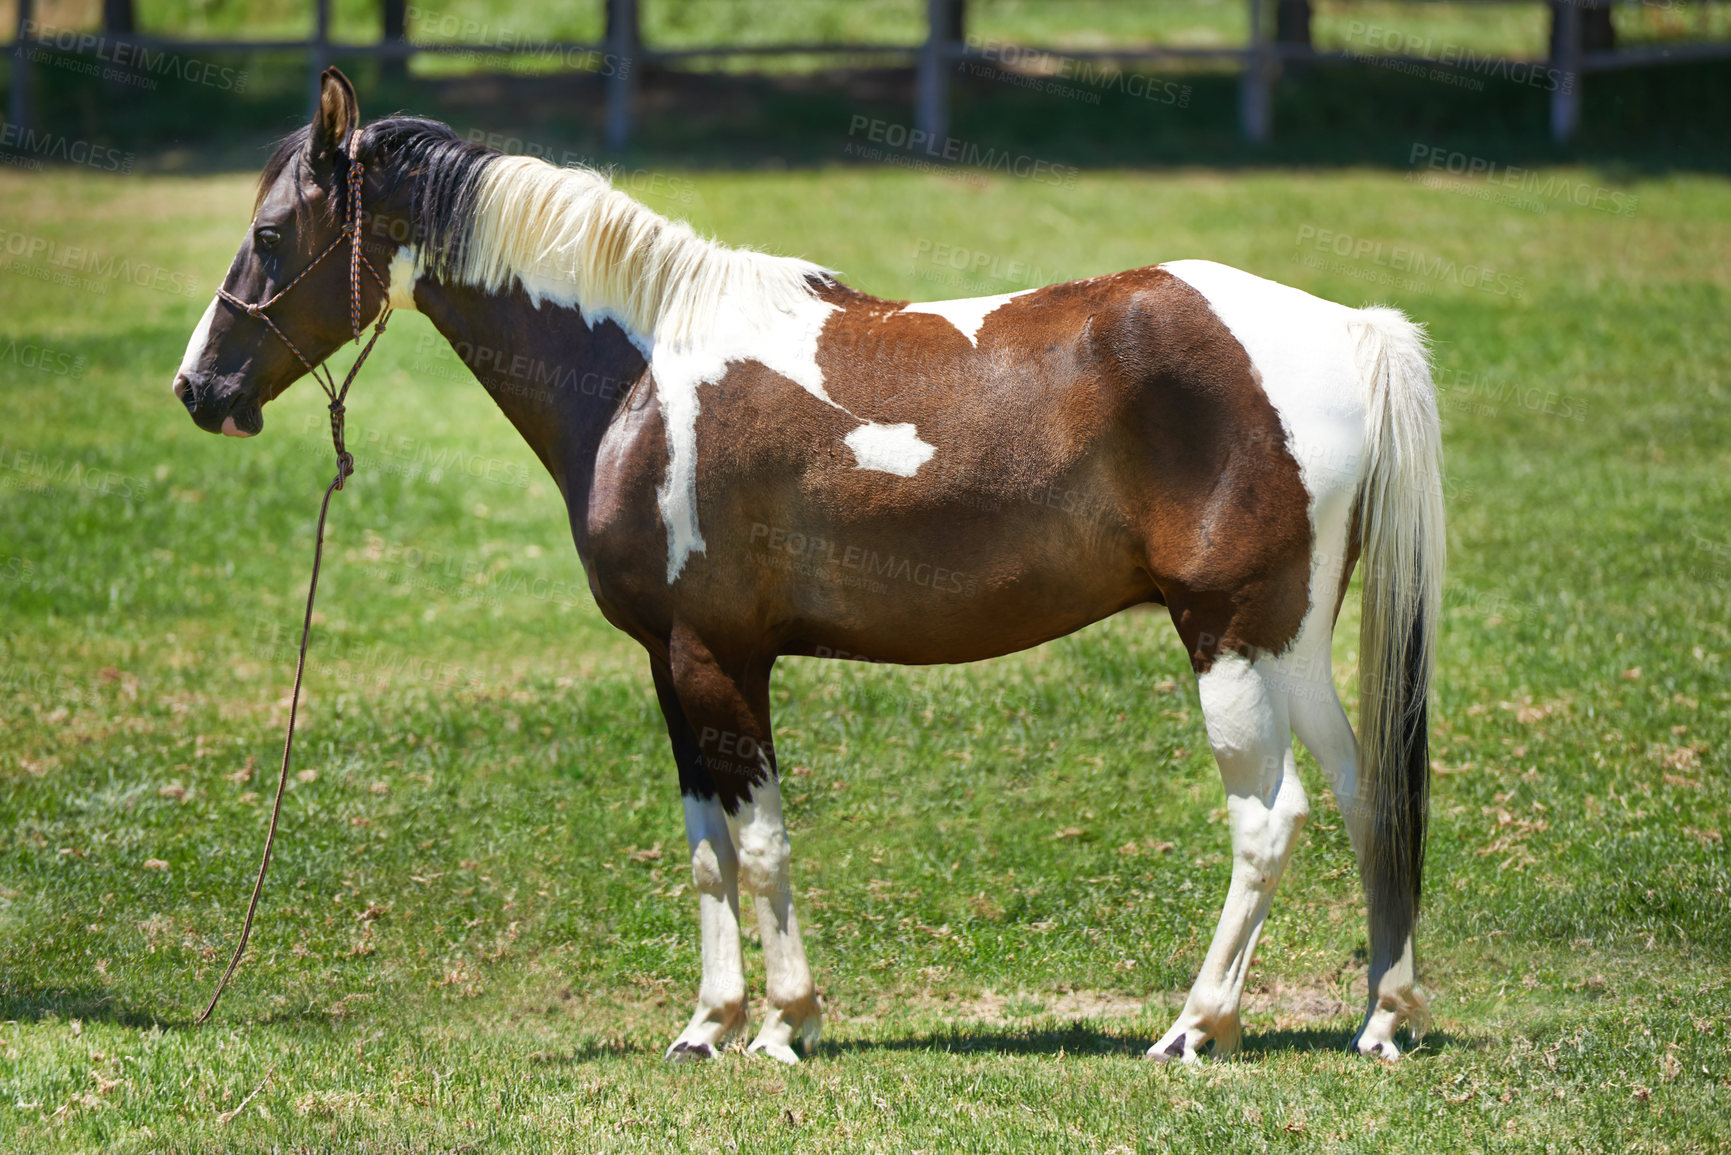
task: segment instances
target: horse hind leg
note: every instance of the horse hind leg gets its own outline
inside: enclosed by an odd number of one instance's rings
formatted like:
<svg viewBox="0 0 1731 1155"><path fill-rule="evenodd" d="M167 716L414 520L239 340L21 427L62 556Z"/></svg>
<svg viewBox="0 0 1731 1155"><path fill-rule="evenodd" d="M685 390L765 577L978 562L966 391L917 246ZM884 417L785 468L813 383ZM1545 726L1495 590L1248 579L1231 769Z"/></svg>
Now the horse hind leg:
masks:
<svg viewBox="0 0 1731 1155"><path fill-rule="evenodd" d="M1208 1043L1217 1058L1235 1053L1241 1042L1239 1008L1243 984L1276 886L1308 813L1308 802L1297 775L1284 696L1272 682L1267 661L1254 663L1236 652L1222 651L1198 681L1207 731L1225 784L1233 850L1232 870L1227 897L1207 955L1177 1020L1146 1054L1152 1059L1198 1061Z"/></svg>
<svg viewBox="0 0 1731 1155"><path fill-rule="evenodd" d="M1366 857L1368 817L1359 804L1358 744L1329 674L1328 650L1325 642L1309 660L1297 663L1303 679L1288 695L1293 730L1327 774L1363 876L1368 878ZM1374 949L1368 981L1368 1010L1352 1045L1360 1053L1394 1061L1401 1055L1394 1034L1405 1024L1414 1043L1423 1035L1430 1022L1428 1003L1416 983L1410 928L1371 925L1370 936ZM1371 906L1369 915L1374 920L1378 910Z"/></svg>

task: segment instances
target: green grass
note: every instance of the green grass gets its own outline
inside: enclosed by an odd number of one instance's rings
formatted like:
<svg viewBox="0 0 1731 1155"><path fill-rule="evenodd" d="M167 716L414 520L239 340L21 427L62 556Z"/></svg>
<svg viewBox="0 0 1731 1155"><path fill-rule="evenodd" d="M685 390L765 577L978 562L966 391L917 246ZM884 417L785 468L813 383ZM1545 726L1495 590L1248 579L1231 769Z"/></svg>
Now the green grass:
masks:
<svg viewBox="0 0 1731 1155"><path fill-rule="evenodd" d="M690 175L683 215L726 239L814 257L887 296L959 296L1186 256L1211 256L1348 302L1393 301L1432 326L1449 459L1451 573L1436 700L1434 824L1420 962L1440 1028L1410 1060L1389 1068L1343 1054L1363 987L1364 934L1349 848L1314 764L1303 759L1315 813L1275 904L1252 977L1243 1060L1182 1071L1141 1063L1199 963L1227 881L1225 814L1187 667L1161 614L1131 613L1024 655L972 667L908 670L788 660L774 683L800 902L829 1019L818 1053L793 1072L732 1054L700 1070L660 1063L695 994L698 944L673 771L641 657L589 603L555 487L420 317L398 318L355 389L350 437L361 471L336 500L297 767L259 932L215 1024L188 1027L231 947L262 833L327 447L317 391L303 384L270 407L265 437L243 444L198 433L168 393L169 376L247 217L251 179L0 173L0 228L198 279L182 297L94 271L65 286L40 258L0 269L0 1026L0 1146L34 1150L356 1149L1157 1150L1180 1144L1285 1149L1723 1150L1731 1108L1731 910L1727 848L1731 622L1731 190L1721 179L1549 169L1527 212L1372 171L1089 173L1070 188L862 169ZM1322 229L1456 263L1454 273L1408 274L1315 248ZM1356 611L1351 600L1336 645L1342 688L1351 686ZM937 245L990 256L982 272L951 278ZM1626 216L1575 206L1575 188L1621 195Z"/></svg>

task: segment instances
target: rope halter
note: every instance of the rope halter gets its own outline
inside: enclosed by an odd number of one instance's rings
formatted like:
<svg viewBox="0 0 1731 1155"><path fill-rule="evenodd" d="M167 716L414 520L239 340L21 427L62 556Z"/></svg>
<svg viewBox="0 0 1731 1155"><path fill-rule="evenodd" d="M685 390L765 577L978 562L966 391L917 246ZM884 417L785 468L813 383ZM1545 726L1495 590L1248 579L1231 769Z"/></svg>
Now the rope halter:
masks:
<svg viewBox="0 0 1731 1155"><path fill-rule="evenodd" d="M349 134L346 151L348 160L347 182L349 211L342 232L305 268L272 296L261 302L247 302L219 286L217 297L249 316L263 321L316 379L328 398L332 436L338 464L337 489L354 470L353 457L347 452L344 440L345 399L352 383L390 318L389 286L368 257L363 256L361 196L364 170L358 159L360 132L358 127ZM363 265L387 298L371 335L339 387L322 361L315 365L271 318L268 311L347 240L351 248L349 266L351 329L357 345L361 339L361 269Z"/></svg>

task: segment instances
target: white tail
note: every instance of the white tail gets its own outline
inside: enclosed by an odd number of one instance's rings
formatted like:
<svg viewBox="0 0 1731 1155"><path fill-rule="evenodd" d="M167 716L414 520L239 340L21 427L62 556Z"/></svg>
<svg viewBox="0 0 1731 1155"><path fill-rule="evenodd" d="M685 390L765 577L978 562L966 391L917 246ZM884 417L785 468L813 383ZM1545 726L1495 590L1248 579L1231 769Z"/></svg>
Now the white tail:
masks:
<svg viewBox="0 0 1731 1155"><path fill-rule="evenodd" d="M1361 867L1368 902L1371 940L1370 995L1374 1013L1380 988L1411 991L1413 962L1411 943L1422 883L1429 775L1427 695L1433 668L1445 549L1439 422L1422 329L1392 308L1368 308L1358 313L1358 361L1366 396L1368 461L1359 496L1359 534L1364 572L1360 649L1360 804L1366 834ZM1415 1036L1423 1028L1422 1008L1399 1008L1410 1015Z"/></svg>

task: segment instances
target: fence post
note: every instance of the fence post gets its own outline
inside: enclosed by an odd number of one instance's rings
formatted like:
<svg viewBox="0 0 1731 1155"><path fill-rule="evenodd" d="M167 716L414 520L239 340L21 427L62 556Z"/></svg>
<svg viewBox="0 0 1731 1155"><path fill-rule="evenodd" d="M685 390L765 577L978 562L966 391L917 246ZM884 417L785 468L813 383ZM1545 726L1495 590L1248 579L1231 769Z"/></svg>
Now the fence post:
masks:
<svg viewBox="0 0 1731 1155"><path fill-rule="evenodd" d="M317 119L321 98L322 74L329 62L329 34L330 0L316 0L314 34L310 43L309 122Z"/></svg>
<svg viewBox="0 0 1731 1155"><path fill-rule="evenodd" d="M634 98L640 59L641 38L637 0L604 0L606 17L605 44L607 59L604 138L607 149L622 150L629 142L634 125Z"/></svg>
<svg viewBox="0 0 1731 1155"><path fill-rule="evenodd" d="M135 0L103 0L101 7L101 24L104 40L103 55L114 53L123 46L136 34L137 28ZM103 91L106 98L112 100L126 100L131 91L121 78L105 76L103 83Z"/></svg>
<svg viewBox="0 0 1731 1155"><path fill-rule="evenodd" d="M398 44L406 46L407 38L406 0L382 0L382 40L387 44ZM406 53L402 55L390 55L382 58L381 74L386 78L399 81L407 77L408 57Z"/></svg>
<svg viewBox="0 0 1731 1155"><path fill-rule="evenodd" d="M945 20L946 33L949 41L953 44L963 43L966 38L966 12L967 0L947 0L947 10Z"/></svg>
<svg viewBox="0 0 1731 1155"><path fill-rule="evenodd" d="M1556 86L1551 93L1550 124L1552 140L1558 143L1567 143L1579 128L1582 44L1581 9L1577 0L1564 0L1552 4L1553 36L1550 66L1557 73Z"/></svg>
<svg viewBox="0 0 1731 1155"><path fill-rule="evenodd" d="M920 54L917 69L916 128L927 134L927 141L937 142L946 137L948 128L950 68L948 41L952 18L951 0L927 0L928 36Z"/></svg>
<svg viewBox="0 0 1731 1155"><path fill-rule="evenodd" d="M1276 0L1274 40L1280 44L1298 45L1308 49L1313 47L1312 25L1313 15L1311 0Z"/></svg>
<svg viewBox="0 0 1731 1155"><path fill-rule="evenodd" d="M102 27L105 34L118 39L131 36L136 33L136 13L134 0L102 0Z"/></svg>
<svg viewBox="0 0 1731 1155"><path fill-rule="evenodd" d="M1264 19L1262 0L1247 0L1249 27L1248 57L1241 81L1241 126L1245 138L1254 143L1263 143L1269 138L1271 125L1271 89L1273 72Z"/></svg>
<svg viewBox="0 0 1731 1155"><path fill-rule="evenodd" d="M31 126L32 114L31 102L32 76L27 44L27 32L34 24L32 16L32 0L18 0L7 119L8 126L19 132L27 132Z"/></svg>

